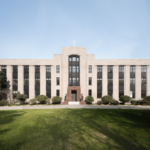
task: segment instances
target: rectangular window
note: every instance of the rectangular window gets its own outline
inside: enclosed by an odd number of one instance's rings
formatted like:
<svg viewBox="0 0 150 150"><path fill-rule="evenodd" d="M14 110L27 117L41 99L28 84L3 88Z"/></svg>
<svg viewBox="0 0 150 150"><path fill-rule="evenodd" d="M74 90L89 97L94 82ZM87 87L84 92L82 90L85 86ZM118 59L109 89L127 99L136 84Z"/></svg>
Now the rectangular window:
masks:
<svg viewBox="0 0 150 150"><path fill-rule="evenodd" d="M46 96L49 98L51 98L51 66L46 66Z"/></svg>
<svg viewBox="0 0 150 150"><path fill-rule="evenodd" d="M92 77L89 77L89 85L92 85Z"/></svg>
<svg viewBox="0 0 150 150"><path fill-rule="evenodd" d="M119 66L119 99L123 94L124 96L124 66Z"/></svg>
<svg viewBox="0 0 150 150"><path fill-rule="evenodd" d="M93 66L89 65L89 73L92 73L92 67Z"/></svg>
<svg viewBox="0 0 150 150"><path fill-rule="evenodd" d="M29 66L24 66L24 95L25 93L28 97L26 98L29 98Z"/></svg>
<svg viewBox="0 0 150 150"><path fill-rule="evenodd" d="M56 77L56 85L60 85L60 82L59 77Z"/></svg>
<svg viewBox="0 0 150 150"><path fill-rule="evenodd" d="M40 96L40 66L35 66L35 99L39 94Z"/></svg>
<svg viewBox="0 0 150 150"><path fill-rule="evenodd" d="M14 99L17 95L18 89L18 66L13 66L13 97Z"/></svg>
<svg viewBox="0 0 150 150"><path fill-rule="evenodd" d="M89 94L88 92L89 96L92 96L92 90L89 90Z"/></svg>
<svg viewBox="0 0 150 150"><path fill-rule="evenodd" d="M60 73L60 66L58 64L56 67L56 73Z"/></svg>
<svg viewBox="0 0 150 150"><path fill-rule="evenodd" d="M108 96L109 94L112 98L113 96L113 66L108 66Z"/></svg>
<svg viewBox="0 0 150 150"><path fill-rule="evenodd" d="M142 98L146 97L147 89L146 91L147 87L147 66L141 66L141 98Z"/></svg>
<svg viewBox="0 0 150 150"><path fill-rule="evenodd" d="M60 94L59 90L56 90L56 96L60 96Z"/></svg>
<svg viewBox="0 0 150 150"><path fill-rule="evenodd" d="M7 66L1 66L1 72L2 70L5 74L6 80L2 83L4 84L1 84L2 89L6 89L7 87Z"/></svg>
<svg viewBox="0 0 150 150"><path fill-rule="evenodd" d="M102 66L97 66L97 98L102 98Z"/></svg>
<svg viewBox="0 0 150 150"><path fill-rule="evenodd" d="M135 66L130 66L130 96L131 98L135 98Z"/></svg>

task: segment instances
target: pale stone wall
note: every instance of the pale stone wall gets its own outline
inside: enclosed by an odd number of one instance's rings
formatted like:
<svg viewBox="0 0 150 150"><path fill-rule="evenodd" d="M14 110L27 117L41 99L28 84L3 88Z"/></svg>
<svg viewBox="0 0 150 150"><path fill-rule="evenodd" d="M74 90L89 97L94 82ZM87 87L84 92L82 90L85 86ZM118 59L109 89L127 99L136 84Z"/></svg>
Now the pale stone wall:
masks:
<svg viewBox="0 0 150 150"><path fill-rule="evenodd" d="M92 96L94 97L94 101L96 104L97 100L97 65L101 65L103 70L102 71L102 96L108 95L108 91L107 87L108 83L107 70L108 65L113 65L113 98L119 100L119 66L122 65L124 66L124 95L130 95L130 65L135 65L136 67L136 93L135 92L136 98L134 99L141 99L141 66L146 64L147 68L147 95L150 95L150 59L95 59L94 54L86 54L86 47L62 47L62 54L56 54L53 59L31 59L33 60L25 59L0 59L0 65L7 65L7 78L10 82L11 86L10 89L12 90L12 65L18 65L18 91L24 94L24 87L23 68L25 65L29 65L29 99L35 98L35 65L40 65L40 94L46 95L46 66L51 66L51 97L56 96L56 90L60 90L60 95L63 102L66 94L67 94L68 80L68 59L70 55L76 55L80 56L80 80L81 94L83 94L84 100L88 94L88 90L92 90ZM60 85L56 85L56 77L60 77ZM58 64L60 67L60 73L56 73L56 67ZM89 85L89 77L92 77L92 85ZM89 65L93 66L92 67L92 73L89 73ZM1 71L1 66L0 69Z"/></svg>

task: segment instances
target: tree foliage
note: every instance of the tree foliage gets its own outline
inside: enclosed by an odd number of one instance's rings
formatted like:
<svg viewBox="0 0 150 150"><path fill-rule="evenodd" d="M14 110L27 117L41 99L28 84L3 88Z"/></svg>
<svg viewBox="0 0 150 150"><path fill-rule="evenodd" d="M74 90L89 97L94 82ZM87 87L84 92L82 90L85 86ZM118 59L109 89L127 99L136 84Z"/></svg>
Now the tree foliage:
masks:
<svg viewBox="0 0 150 150"><path fill-rule="evenodd" d="M111 103L112 99L112 97L108 95L102 97L102 101L104 104L108 104Z"/></svg>
<svg viewBox="0 0 150 150"><path fill-rule="evenodd" d="M93 97L89 95L88 97L87 95L86 99L85 97L86 103L91 104L93 104L91 103L95 100L94 99Z"/></svg>
<svg viewBox="0 0 150 150"><path fill-rule="evenodd" d="M120 98L120 101L124 102L122 103L129 102L131 100L130 96L124 95L123 94Z"/></svg>
<svg viewBox="0 0 150 150"><path fill-rule="evenodd" d="M22 94L18 93L16 97L16 99L24 103L26 99L28 96L26 94Z"/></svg>
<svg viewBox="0 0 150 150"><path fill-rule="evenodd" d="M60 104L62 99L60 96L54 96L52 99L53 104Z"/></svg>
<svg viewBox="0 0 150 150"><path fill-rule="evenodd" d="M37 102L38 100L41 104L45 104L47 99L49 98L45 95L38 95L36 99L37 99Z"/></svg>

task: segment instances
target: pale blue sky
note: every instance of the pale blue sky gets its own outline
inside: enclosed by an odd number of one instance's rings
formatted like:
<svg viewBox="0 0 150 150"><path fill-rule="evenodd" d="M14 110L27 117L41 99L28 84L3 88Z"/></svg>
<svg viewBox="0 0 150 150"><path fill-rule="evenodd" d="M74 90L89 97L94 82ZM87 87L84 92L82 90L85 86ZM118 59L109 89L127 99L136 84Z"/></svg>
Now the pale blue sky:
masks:
<svg viewBox="0 0 150 150"><path fill-rule="evenodd" d="M95 54L95 58L100 59L134 59L138 58L145 59L150 59L150 0L0 0L0 59L52 59L54 54L61 54L62 50L62 47L66 47L73 46L73 42L75 39L75 46L86 47L88 54Z"/></svg>

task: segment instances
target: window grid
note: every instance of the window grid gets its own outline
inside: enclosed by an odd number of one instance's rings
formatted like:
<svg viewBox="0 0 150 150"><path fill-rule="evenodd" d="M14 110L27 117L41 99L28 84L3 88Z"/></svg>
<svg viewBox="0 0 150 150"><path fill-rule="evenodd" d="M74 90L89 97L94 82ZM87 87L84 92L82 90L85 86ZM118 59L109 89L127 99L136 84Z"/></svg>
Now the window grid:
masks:
<svg viewBox="0 0 150 150"><path fill-rule="evenodd" d="M89 77L89 85L92 85L92 77Z"/></svg>
<svg viewBox="0 0 150 150"><path fill-rule="evenodd" d="M13 66L13 97L14 99L17 95L18 91L18 66Z"/></svg>
<svg viewBox="0 0 150 150"><path fill-rule="evenodd" d="M97 98L102 98L102 66L97 66Z"/></svg>
<svg viewBox="0 0 150 150"><path fill-rule="evenodd" d="M130 66L130 88L131 98L135 98L135 66Z"/></svg>
<svg viewBox="0 0 150 150"><path fill-rule="evenodd" d="M92 67L93 66L89 65L89 73L92 73Z"/></svg>
<svg viewBox="0 0 150 150"><path fill-rule="evenodd" d="M51 66L46 66L46 96L49 98L51 98Z"/></svg>
<svg viewBox="0 0 150 150"><path fill-rule="evenodd" d="M123 94L124 96L124 66L119 66L119 99Z"/></svg>
<svg viewBox="0 0 150 150"><path fill-rule="evenodd" d="M113 96L113 66L108 66L108 96L109 94L112 98Z"/></svg>
<svg viewBox="0 0 150 150"><path fill-rule="evenodd" d="M147 75L146 77L147 70L147 66L141 66L141 98L142 98L146 97L147 89Z"/></svg>

